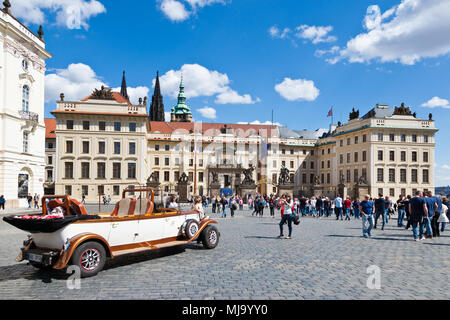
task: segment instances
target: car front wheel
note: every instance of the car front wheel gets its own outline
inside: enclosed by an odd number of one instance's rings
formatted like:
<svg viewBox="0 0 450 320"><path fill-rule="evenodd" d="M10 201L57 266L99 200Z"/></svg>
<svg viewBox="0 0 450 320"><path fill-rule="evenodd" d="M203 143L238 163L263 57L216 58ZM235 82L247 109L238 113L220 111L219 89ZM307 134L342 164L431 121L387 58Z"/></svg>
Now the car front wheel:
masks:
<svg viewBox="0 0 450 320"><path fill-rule="evenodd" d="M104 247L100 244L96 242L86 242L77 248L72 256L71 260L71 264L76 266L80 268L80 274L82 278L94 276L103 269L106 261L106 253Z"/></svg>

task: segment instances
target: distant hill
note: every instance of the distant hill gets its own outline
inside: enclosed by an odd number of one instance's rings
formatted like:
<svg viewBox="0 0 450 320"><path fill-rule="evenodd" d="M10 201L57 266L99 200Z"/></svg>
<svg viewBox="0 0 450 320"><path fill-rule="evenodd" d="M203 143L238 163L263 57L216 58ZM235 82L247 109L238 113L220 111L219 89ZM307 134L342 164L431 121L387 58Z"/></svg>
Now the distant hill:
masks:
<svg viewBox="0 0 450 320"><path fill-rule="evenodd" d="M450 193L450 186L445 186L447 187L436 187L435 189L435 193L438 194L445 195L449 195Z"/></svg>

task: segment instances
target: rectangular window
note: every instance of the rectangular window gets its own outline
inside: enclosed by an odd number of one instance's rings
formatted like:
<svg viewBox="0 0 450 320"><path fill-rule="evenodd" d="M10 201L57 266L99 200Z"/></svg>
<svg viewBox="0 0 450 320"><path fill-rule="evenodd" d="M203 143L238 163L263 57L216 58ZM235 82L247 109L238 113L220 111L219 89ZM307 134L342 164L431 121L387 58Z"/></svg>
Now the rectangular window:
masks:
<svg viewBox="0 0 450 320"><path fill-rule="evenodd" d="M424 143L428 143L429 142L428 135L424 135L424 137L423 135Z"/></svg>
<svg viewBox="0 0 450 320"><path fill-rule="evenodd" d="M325 165L325 162L323 161L321 161L321 169L324 169Z"/></svg>
<svg viewBox="0 0 450 320"><path fill-rule="evenodd" d="M390 197L395 197L395 189L394 188L390 188Z"/></svg>
<svg viewBox="0 0 450 320"><path fill-rule="evenodd" d="M383 151L382 150L378 150L378 159L379 161L383 161Z"/></svg>
<svg viewBox="0 0 450 320"><path fill-rule="evenodd" d="M394 142L395 140L395 135L394 134L390 134L389 137L390 142Z"/></svg>
<svg viewBox="0 0 450 320"><path fill-rule="evenodd" d="M362 160L363 162L367 161L367 153L368 152L364 151L362 153Z"/></svg>
<svg viewBox="0 0 450 320"><path fill-rule="evenodd" d="M114 154L119 154L121 153L120 148L120 142L114 142Z"/></svg>
<svg viewBox="0 0 450 320"><path fill-rule="evenodd" d="M133 154L132 155L136 154L136 143L134 142L130 142L129 145L129 154Z"/></svg>
<svg viewBox="0 0 450 320"><path fill-rule="evenodd" d="M104 162L98 162L97 165L97 178L100 179L105 179L106 177L106 163Z"/></svg>
<svg viewBox="0 0 450 320"><path fill-rule="evenodd" d="M395 169L389 169L389 182L395 182Z"/></svg>
<svg viewBox="0 0 450 320"><path fill-rule="evenodd" d="M74 126L74 121L72 120L67 120L66 122L66 126L67 130L73 130Z"/></svg>
<svg viewBox="0 0 450 320"><path fill-rule="evenodd" d="M357 136L355 137L354 138L354 144L358 144L358 136Z"/></svg>
<svg viewBox="0 0 450 320"><path fill-rule="evenodd" d="M343 154L340 154L340 164L343 164Z"/></svg>
<svg viewBox="0 0 450 320"><path fill-rule="evenodd" d="M177 183L180 177L180 172L179 171L175 171L174 179Z"/></svg>
<svg viewBox="0 0 450 320"><path fill-rule="evenodd" d="M168 171L164 171L164 181L166 182L170 181L170 172Z"/></svg>
<svg viewBox="0 0 450 320"><path fill-rule="evenodd" d="M159 166L159 158L155 158L154 164L156 165L154 166Z"/></svg>
<svg viewBox="0 0 450 320"><path fill-rule="evenodd" d="M188 177L189 175L189 181L191 181L191 183L194 179L193 178L193 172L189 172Z"/></svg>
<svg viewBox="0 0 450 320"><path fill-rule="evenodd" d="M390 155L389 158L390 156L390 161L395 161L395 151L393 151L391 150L389 154Z"/></svg>
<svg viewBox="0 0 450 320"><path fill-rule="evenodd" d="M88 196L86 195L88 195L88 191L89 189L87 185L83 185L82 188L82 195Z"/></svg>
<svg viewBox="0 0 450 320"><path fill-rule="evenodd" d="M406 142L406 136L407 135L403 134L401 136L401 142Z"/></svg>
<svg viewBox="0 0 450 320"><path fill-rule="evenodd" d="M364 143L367 142L367 135L363 135L363 141Z"/></svg>
<svg viewBox="0 0 450 320"><path fill-rule="evenodd" d="M290 168L292 168L293 170L294 166L294 161L290 161Z"/></svg>
<svg viewBox="0 0 450 320"><path fill-rule="evenodd" d="M136 177L136 163L128 163L128 178L131 179L135 179Z"/></svg>
<svg viewBox="0 0 450 320"><path fill-rule="evenodd" d="M412 160L411 158L412 162L417 162L417 153L418 152L414 151L412 153Z"/></svg>
<svg viewBox="0 0 450 320"><path fill-rule="evenodd" d="M354 169L354 177L353 181L356 182L358 182L359 178L359 171L358 169Z"/></svg>
<svg viewBox="0 0 450 320"><path fill-rule="evenodd" d="M47 181L53 181L53 171L51 170L47 170Z"/></svg>
<svg viewBox="0 0 450 320"><path fill-rule="evenodd" d="M101 154L105 154L105 143L104 141L100 141L98 144L98 153Z"/></svg>
<svg viewBox="0 0 450 320"><path fill-rule="evenodd" d="M137 123L131 122L129 124L129 131L132 132L136 132L136 124Z"/></svg>
<svg viewBox="0 0 450 320"><path fill-rule="evenodd" d="M347 145L350 145L351 143L351 139L349 138L347 138Z"/></svg>
<svg viewBox="0 0 450 320"><path fill-rule="evenodd" d="M84 154L88 154L89 152L89 141L83 141L82 144L82 153Z"/></svg>
<svg viewBox="0 0 450 320"><path fill-rule="evenodd" d="M100 121L99 124L99 131L105 131L106 129L106 122L102 121Z"/></svg>
<svg viewBox="0 0 450 320"><path fill-rule="evenodd" d="M311 169L314 169L314 161L311 161L310 166Z"/></svg>
<svg viewBox="0 0 450 320"><path fill-rule="evenodd" d="M327 173L327 184L330 184L331 182L331 177L330 173Z"/></svg>
<svg viewBox="0 0 450 320"><path fill-rule="evenodd" d="M199 172L199 177L198 175L199 182L203 182L204 176L203 172Z"/></svg>
<svg viewBox="0 0 450 320"><path fill-rule="evenodd" d="M155 145L155 151L159 151L160 148L159 145Z"/></svg>
<svg viewBox="0 0 450 320"><path fill-rule="evenodd" d="M351 162L350 157L351 157L349 152L348 154L347 152L347 163L350 163Z"/></svg>
<svg viewBox="0 0 450 320"><path fill-rule="evenodd" d="M65 178L68 179L73 179L73 162L65 162Z"/></svg>
<svg viewBox="0 0 450 320"><path fill-rule="evenodd" d="M412 135L412 142L417 142L417 135Z"/></svg>
<svg viewBox="0 0 450 320"><path fill-rule="evenodd" d="M429 183L429 171L428 169L424 169L423 172L423 183Z"/></svg>
<svg viewBox="0 0 450 320"><path fill-rule="evenodd" d="M406 151L401 151L401 160L402 162L406 162Z"/></svg>
<svg viewBox="0 0 450 320"><path fill-rule="evenodd" d="M114 122L114 131L119 131L120 133L121 129L121 122Z"/></svg>
<svg viewBox="0 0 450 320"><path fill-rule="evenodd" d="M302 174L302 183L305 184L307 183L307 176L306 174ZM277 182L276 175L275 173L275 180L273 180L275 184Z"/></svg>
<svg viewBox="0 0 450 320"><path fill-rule="evenodd" d="M90 130L90 122L88 121L84 121L82 122L83 128L83 130Z"/></svg>
<svg viewBox="0 0 450 320"><path fill-rule="evenodd" d="M165 158L165 165L168 166L170 165L170 159L169 158Z"/></svg>
<svg viewBox="0 0 450 320"><path fill-rule="evenodd" d="M89 179L90 164L87 162L82 162L81 165L81 178L84 179Z"/></svg>
<svg viewBox="0 0 450 320"><path fill-rule="evenodd" d="M340 147L343 147L343 140L340 140Z"/></svg>
<svg viewBox="0 0 450 320"><path fill-rule="evenodd" d="M113 178L116 179L120 179L121 177L121 163L113 163Z"/></svg>
<svg viewBox="0 0 450 320"><path fill-rule="evenodd" d="M113 187L113 195L120 195L120 186L116 185L114 186Z"/></svg>
<svg viewBox="0 0 450 320"><path fill-rule="evenodd" d="M329 159L327 162L327 168L329 169L331 167L331 163Z"/></svg>
<svg viewBox="0 0 450 320"><path fill-rule="evenodd" d="M170 145L165 145L165 151L170 151Z"/></svg>
<svg viewBox="0 0 450 320"><path fill-rule="evenodd" d="M66 185L65 188L65 194L71 196L72 194L72 186L70 185Z"/></svg>
<svg viewBox="0 0 450 320"><path fill-rule="evenodd" d="M348 170L346 172L346 181L350 182L351 180L351 172L352 171Z"/></svg>
<svg viewBox="0 0 450 320"><path fill-rule="evenodd" d="M428 154L429 156L428 152L424 152L423 155L423 162L428 163L429 161L429 159Z"/></svg>
<svg viewBox="0 0 450 320"><path fill-rule="evenodd" d="M377 171L377 181L380 182L384 182L384 172L383 168L378 168Z"/></svg>
<svg viewBox="0 0 450 320"><path fill-rule="evenodd" d="M411 172L411 182L416 183L418 182L418 173L417 169L412 169Z"/></svg>
<svg viewBox="0 0 450 320"><path fill-rule="evenodd" d="M23 151L24 153L28 153L29 141L29 133L27 132L23 132Z"/></svg>
<svg viewBox="0 0 450 320"><path fill-rule="evenodd" d="M305 160L302 164L304 170L305 169L307 168L307 164Z"/></svg>
<svg viewBox="0 0 450 320"><path fill-rule="evenodd" d="M383 133L378 133L378 141L383 141Z"/></svg>
<svg viewBox="0 0 450 320"><path fill-rule="evenodd" d="M356 164L359 160L359 158L358 160L359 156L358 152L355 152L354 155L354 161Z"/></svg>
<svg viewBox="0 0 450 320"><path fill-rule="evenodd" d="M407 182L407 173L406 169L400 169L400 182L405 183Z"/></svg>

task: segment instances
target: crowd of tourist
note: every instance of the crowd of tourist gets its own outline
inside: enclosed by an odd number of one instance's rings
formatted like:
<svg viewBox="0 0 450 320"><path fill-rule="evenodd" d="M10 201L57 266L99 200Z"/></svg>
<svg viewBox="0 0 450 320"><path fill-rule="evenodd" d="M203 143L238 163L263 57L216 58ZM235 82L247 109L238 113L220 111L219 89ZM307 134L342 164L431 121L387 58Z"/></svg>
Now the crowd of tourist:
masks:
<svg viewBox="0 0 450 320"><path fill-rule="evenodd" d="M393 200L388 196L379 195L374 198L367 194L363 199L337 196L333 199L324 196L312 197L301 197L292 199L288 196L264 195L248 195L246 201L238 196L199 197L197 201L204 207L212 206L212 213L217 213L226 219L228 211L233 218L237 210L242 210L245 203L252 212L252 216L263 217L267 208L270 218L275 219L276 211L280 214L281 219L280 226L280 237L284 237L283 232L283 225L288 224L289 234L286 238L290 239L292 234L292 220L297 216L303 217L308 216L318 219L333 217L337 220L348 221L354 219L362 221L362 231L363 237L368 238L372 237L372 230L380 227L383 231L386 225L396 216L395 224L400 228L412 228L414 240L419 241L429 238L439 237L440 233L444 231L449 220L449 196L445 197L439 195L433 196L430 191L418 192L413 196L400 196L397 200Z"/></svg>

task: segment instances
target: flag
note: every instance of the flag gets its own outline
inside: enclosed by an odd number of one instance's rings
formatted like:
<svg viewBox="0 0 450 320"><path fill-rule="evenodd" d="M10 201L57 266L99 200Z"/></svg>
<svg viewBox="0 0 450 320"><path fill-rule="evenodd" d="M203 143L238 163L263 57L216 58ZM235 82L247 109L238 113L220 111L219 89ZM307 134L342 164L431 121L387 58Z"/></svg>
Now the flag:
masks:
<svg viewBox="0 0 450 320"><path fill-rule="evenodd" d="M332 117L333 115L333 110L332 107L328 113L327 117Z"/></svg>

